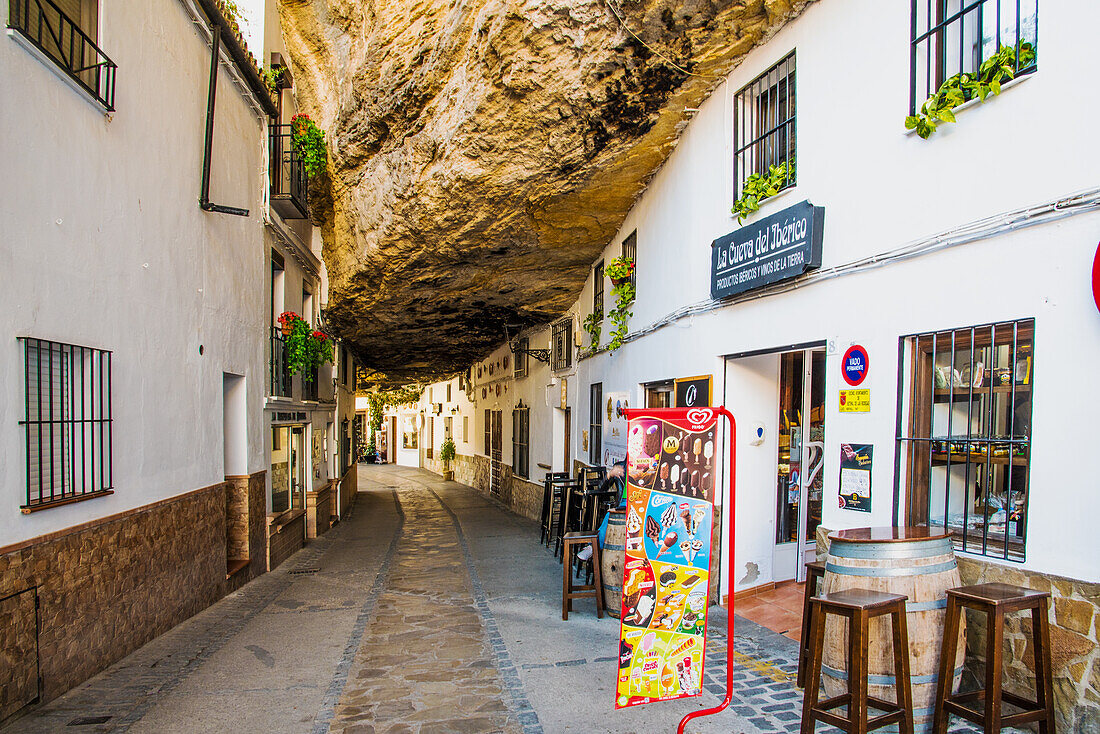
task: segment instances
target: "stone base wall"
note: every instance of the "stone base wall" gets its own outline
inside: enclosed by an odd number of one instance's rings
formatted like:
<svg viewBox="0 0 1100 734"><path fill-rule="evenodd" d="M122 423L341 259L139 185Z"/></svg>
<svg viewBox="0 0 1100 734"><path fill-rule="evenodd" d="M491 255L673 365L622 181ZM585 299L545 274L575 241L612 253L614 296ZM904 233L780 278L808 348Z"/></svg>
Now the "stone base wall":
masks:
<svg viewBox="0 0 1100 734"><path fill-rule="evenodd" d="M7 613L13 623L11 631L0 632L0 660L20 656L27 629L21 607L33 602L33 594L18 594L37 587L40 625L38 655L43 685L43 700L50 701L219 599L226 590L226 484L219 484L0 549L0 599L18 593L16 605L0 606L0 629L9 630L3 614ZM0 675L5 690L0 693L0 705L10 705L21 694L8 688L17 676Z"/></svg>
<svg viewBox="0 0 1100 734"><path fill-rule="evenodd" d="M227 561L238 560L248 560L248 565L235 573L227 580L226 594L234 591L266 571L266 471L260 471L246 477L227 477ZM243 543L239 539L243 532Z"/></svg>
<svg viewBox="0 0 1100 734"><path fill-rule="evenodd" d="M331 521L334 516L334 495L337 481L333 480L327 486L316 492L310 491L306 493L306 537L311 540L324 534L330 527Z"/></svg>
<svg viewBox="0 0 1100 734"><path fill-rule="evenodd" d="M957 560L963 585L997 582L1051 592L1052 602L1049 615L1057 731L1073 732L1100 731L1100 648L1098 644L1097 625L1100 618L1100 584L1082 582L985 562L960 555ZM1030 613L1006 615L1003 652L1006 689L1034 698L1034 655ZM976 689L984 671L986 636L985 616L967 613L967 669L964 684Z"/></svg>
<svg viewBox="0 0 1100 734"><path fill-rule="evenodd" d="M306 510L291 510L280 517L280 522L270 524L268 528L267 545L267 570L271 571L305 545Z"/></svg>
<svg viewBox="0 0 1100 734"><path fill-rule="evenodd" d="M227 559L232 560L242 560L249 559L249 476L226 476L226 533Z"/></svg>
<svg viewBox="0 0 1100 734"><path fill-rule="evenodd" d="M513 476L511 467L504 463L502 467L502 480L499 494L495 496L510 509L518 514L536 521L540 518L543 492L542 485ZM484 456L457 455L451 466L455 473L454 480L471 487L485 495L490 495L490 460ZM428 461L425 468L442 474L442 463L437 461Z"/></svg>
<svg viewBox="0 0 1100 734"><path fill-rule="evenodd" d="M353 463L339 481L338 501L339 511L339 515L341 518L345 517L354 502L358 490L357 483L357 464Z"/></svg>

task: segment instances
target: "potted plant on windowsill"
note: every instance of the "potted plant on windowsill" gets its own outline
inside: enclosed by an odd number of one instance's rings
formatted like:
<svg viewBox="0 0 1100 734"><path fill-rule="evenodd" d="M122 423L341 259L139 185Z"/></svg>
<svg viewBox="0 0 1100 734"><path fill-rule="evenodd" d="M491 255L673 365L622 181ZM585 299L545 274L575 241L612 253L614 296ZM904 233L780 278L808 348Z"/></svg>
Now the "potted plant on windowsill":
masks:
<svg viewBox="0 0 1100 734"><path fill-rule="evenodd" d="M605 267L604 273L611 279L613 285L618 286L629 281L633 274L635 266L633 259L621 257L617 257L612 259Z"/></svg>
<svg viewBox="0 0 1100 734"><path fill-rule="evenodd" d="M321 331L312 330L308 322L292 312L284 312L279 318L285 337L287 369L290 373L300 375L307 383L313 380L313 370L325 362L333 362L334 352L331 339Z"/></svg>
<svg viewBox="0 0 1100 734"><path fill-rule="evenodd" d="M455 459L456 453L455 445L452 439L448 436L443 442L440 449L440 458L444 465L443 476L444 479L450 481L454 479L454 471L450 468L451 462Z"/></svg>

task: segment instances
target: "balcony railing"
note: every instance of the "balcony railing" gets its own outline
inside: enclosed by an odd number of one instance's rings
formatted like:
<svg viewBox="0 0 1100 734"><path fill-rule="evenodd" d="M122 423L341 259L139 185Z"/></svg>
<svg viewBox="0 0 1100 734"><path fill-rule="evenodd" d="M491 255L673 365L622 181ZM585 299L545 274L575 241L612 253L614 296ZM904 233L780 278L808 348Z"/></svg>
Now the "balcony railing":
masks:
<svg viewBox="0 0 1100 734"><path fill-rule="evenodd" d="M291 377L287 361L287 352L285 338L280 328L274 326L271 337L271 354L270 371L271 383L270 387L272 396L279 397L291 397Z"/></svg>
<svg viewBox="0 0 1100 734"><path fill-rule="evenodd" d="M49 0L9 0L9 18L8 27L15 30L58 66L77 84L90 94L109 111L114 111L115 81L117 66L74 21Z"/></svg>
<svg viewBox="0 0 1100 734"><path fill-rule="evenodd" d="M288 124L270 126L270 159L269 174L271 187L270 200L272 208L284 219L302 219L308 216L308 179L303 162L293 150L292 141L292 126Z"/></svg>
<svg viewBox="0 0 1100 734"><path fill-rule="evenodd" d="M319 400L319 396L318 385L319 381L318 376L318 370L315 366L309 373L309 379L302 377L302 400L310 400L315 401Z"/></svg>

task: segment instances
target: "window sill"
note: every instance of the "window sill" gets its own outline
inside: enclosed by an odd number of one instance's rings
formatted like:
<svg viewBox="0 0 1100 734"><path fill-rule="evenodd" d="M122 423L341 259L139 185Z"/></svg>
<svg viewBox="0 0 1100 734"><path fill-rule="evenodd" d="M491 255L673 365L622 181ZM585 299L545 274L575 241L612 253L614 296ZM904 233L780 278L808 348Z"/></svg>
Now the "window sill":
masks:
<svg viewBox="0 0 1100 734"><path fill-rule="evenodd" d="M19 30L8 26L6 30L8 36L29 52L33 57L45 66L56 76L77 93L79 97L89 104L110 121L114 111L107 107L87 89L73 78L55 61L41 50Z"/></svg>
<svg viewBox="0 0 1100 734"><path fill-rule="evenodd" d="M1035 75L1035 72L1030 72L1002 84L1002 94L1024 82ZM974 98L952 109L952 111L956 116L960 113L977 106L984 104L979 98ZM906 136L911 136L916 135L916 129L904 129L903 132ZM986 102L992 101L995 97L991 96L986 98Z"/></svg>
<svg viewBox="0 0 1100 734"><path fill-rule="evenodd" d="M31 505L25 505L20 507L22 513L27 514L60 506L71 504L114 494L113 489L104 490L77 495Z"/></svg>
<svg viewBox="0 0 1100 734"><path fill-rule="evenodd" d="M791 192L797 190L797 180L794 185L783 189L773 196L767 198L760 203L760 208L746 219L744 224L737 224L737 215L731 212L730 216L734 223L738 228L746 226L749 221L758 217L776 201L782 199Z"/></svg>

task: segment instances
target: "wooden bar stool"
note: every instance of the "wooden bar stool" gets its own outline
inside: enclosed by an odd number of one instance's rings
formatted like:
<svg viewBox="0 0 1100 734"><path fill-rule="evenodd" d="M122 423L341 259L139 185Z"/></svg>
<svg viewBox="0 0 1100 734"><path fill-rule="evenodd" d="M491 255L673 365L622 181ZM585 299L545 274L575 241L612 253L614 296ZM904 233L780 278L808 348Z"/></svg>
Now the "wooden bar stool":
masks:
<svg viewBox="0 0 1100 734"><path fill-rule="evenodd" d="M563 542L563 579L562 620L568 620L568 614L572 609L572 600L576 598L589 597L596 597L597 618L602 618L603 612L602 584L599 563L598 537L596 533L569 532L564 535ZM573 573L572 554L575 545L582 547L588 544L592 550L593 584L573 585Z"/></svg>
<svg viewBox="0 0 1100 734"><path fill-rule="evenodd" d="M939 733L946 732L951 713L983 725L985 732L999 733L1004 726L1014 726L1033 721L1038 721L1040 734L1055 734L1052 681L1050 637L1048 615L1049 593L998 583L978 585L948 589L945 628L941 650L939 678L932 731ZM1036 681L1036 700L1032 701L1002 690L1002 651L1005 613L1031 609ZM951 671L944 671L955 658L959 626L963 608L970 608L986 615L987 627L985 688L969 693L951 694ZM1020 708L1021 712L1008 715L1001 714L1003 701ZM970 700L981 701L982 710L969 707L963 703Z"/></svg>
<svg viewBox="0 0 1100 734"><path fill-rule="evenodd" d="M823 588L819 589L825 575L825 561L815 561L806 564L806 582L800 642L800 651L796 682L797 687L804 687L806 666L810 655L810 624L812 611L811 598L823 592Z"/></svg>
<svg viewBox="0 0 1100 734"><path fill-rule="evenodd" d="M811 655L808 665L801 726L801 734L813 734L816 721L821 721L851 734L861 734L897 722L902 733L913 734L913 722L905 600L909 597L860 589L849 589L833 593L816 596L811 599ZM868 695L868 632L870 618L891 614L893 653L897 702L892 703ZM848 619L847 692L818 703L826 618L826 614L834 614ZM847 705L848 717L843 717L829 710ZM869 719L868 707L886 712Z"/></svg>

